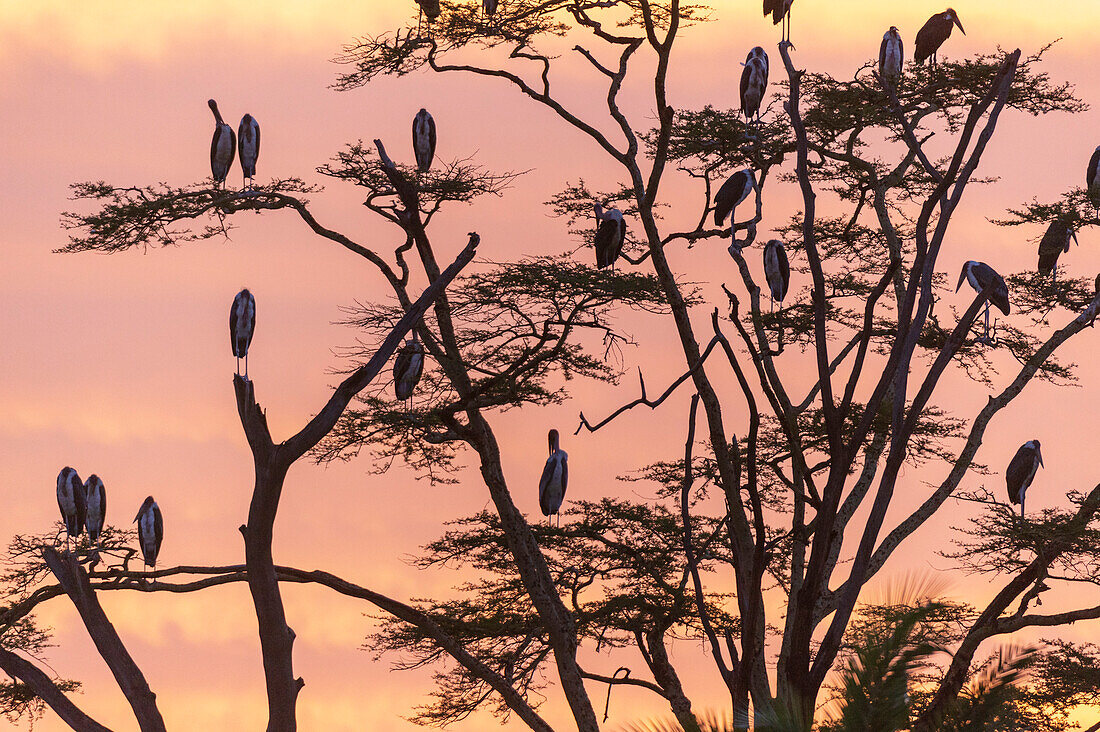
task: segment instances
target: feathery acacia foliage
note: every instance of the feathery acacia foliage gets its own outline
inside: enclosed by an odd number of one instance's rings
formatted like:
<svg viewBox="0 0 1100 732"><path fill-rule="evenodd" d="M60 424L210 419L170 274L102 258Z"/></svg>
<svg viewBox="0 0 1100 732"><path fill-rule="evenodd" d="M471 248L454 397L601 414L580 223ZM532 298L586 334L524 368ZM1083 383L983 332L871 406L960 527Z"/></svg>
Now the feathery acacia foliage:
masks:
<svg viewBox="0 0 1100 732"><path fill-rule="evenodd" d="M365 191L364 206L399 231L391 255L327 227L315 218L306 197L322 190L295 177L236 193L200 185L117 187L100 181L73 187L80 210L63 215L71 253L181 244L227 234L237 212L282 210L297 215L313 233L359 256L387 282L392 298L352 305L345 319L361 333L361 347L348 350L350 377L304 431L275 449L250 383L236 382L242 423L256 456L258 489L246 537L246 565L136 572L124 566L88 572L95 590L191 591L226 582L249 581L260 623L272 729L293 729L297 691L278 583L313 581L373 604L382 623L365 648L436 672L437 689L415 719L445 725L485 708L543 732L551 728L538 711L544 696L561 695L579 731L600 729L588 684L630 685L661 697L682 729L810 729L829 675L840 668L841 715L822 728L972 729L974 724L1005 724L1016 707L1061 724L1073 705L1095 701L1096 649L1065 644L993 664L975 681L984 640L1023 629L1100 618L1100 606L1037 612L1046 588L1095 582L1096 515L1100 490L1068 485L1070 508L1021 519L992 497L952 557L961 567L1005 579L986 607L962 607L937 599L906 608L866 608L861 592L919 528L959 494L963 478L987 472L975 458L990 423L1034 380L1072 383L1074 366L1055 360L1056 349L1091 325L1100 303L1087 281L1008 273L1014 313L986 329L978 319L988 291L962 309L940 305L955 277L936 270L968 185L995 183L974 175L1002 114L1084 111L1072 88L1042 72L1043 53L987 53L926 69L911 64L898 88L881 85L870 62L845 79L796 68L789 43L779 47L777 95L751 125L717 103L697 110L673 108L666 83L673 47L694 23L714 19L710 8L667 0L507 0L491 18L474 1L441 0L438 18L352 41L337 60L347 67L334 86L350 92L378 78L421 71L494 78L581 134L620 167L620 177L594 185L584 170L547 203L578 247L571 254L475 264L445 289L431 228L453 205L503 193L519 173L487 171L469 159L440 164L425 174L391 161L382 142L350 144L315 172ZM401 602L329 574L274 566L270 556L272 523L286 469L296 458L348 459L366 450L380 471L399 458L433 481L457 481L460 449L475 460L493 509L457 522L416 561L426 570L459 564L475 577L447 597ZM529 523L515 505L492 422L497 413L562 403L574 378L617 384L635 339L615 323L624 309L671 321L685 373L655 400L646 394L600 421L580 420L590 434L635 405L658 409L682 384L693 392L684 442L654 448L650 463L627 477L657 499L573 502L557 529ZM763 202L779 182L798 184L803 207L768 222L787 248L796 282L782 305L768 313L747 255L764 225ZM700 722L667 647L670 638L693 638L729 693L729 714ZM396 404L376 364L412 328L425 346L428 366L410 406ZM674 269L668 251L731 239L726 301L699 309L711 284ZM606 87L606 114L571 109L556 95L560 50L576 41L571 51ZM601 272L588 265L595 204L619 207L628 222L627 263ZM1012 209L1000 225L1044 224L1063 216L1075 229L1099 223L1084 191L1072 188L1059 202ZM709 226L715 191L733 170L752 167L758 186L727 227ZM949 368L993 393L978 414L960 417L936 403L937 387ZM627 72L640 62L653 70L653 116L635 125L619 104ZM0 628L29 616L38 592L61 594L41 565L10 576L21 610L0 615ZM890 527L886 522L906 467L934 477L918 506ZM674 183L698 194L694 210L672 211L660 194ZM607 673L626 652L643 658L646 674ZM414 304L413 269L435 287ZM1060 697L1051 694L1076 672L1082 683ZM934 649L950 645L954 656L933 661Z"/></svg>

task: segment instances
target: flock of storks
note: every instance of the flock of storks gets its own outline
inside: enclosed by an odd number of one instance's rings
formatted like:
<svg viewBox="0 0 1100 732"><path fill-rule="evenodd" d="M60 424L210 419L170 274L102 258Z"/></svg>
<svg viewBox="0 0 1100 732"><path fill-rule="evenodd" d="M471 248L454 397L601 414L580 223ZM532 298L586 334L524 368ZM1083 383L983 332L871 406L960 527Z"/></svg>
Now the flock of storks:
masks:
<svg viewBox="0 0 1100 732"><path fill-rule="evenodd" d="M103 481L95 474L82 483L76 470L70 467L64 467L57 477L57 499L65 527L67 547L70 538L75 541L86 530L91 543L98 547L101 532L105 524L107 502L106 491ZM155 566L163 536L163 524L160 509L152 496L147 496L134 519L138 526L139 545L146 566Z"/></svg>
<svg viewBox="0 0 1100 732"><path fill-rule="evenodd" d="M106 515L106 491L102 480L93 474L83 484L74 468L65 467L57 477L57 498L66 533L66 545L86 531L91 543L98 546ZM261 136L257 121L246 112L235 133L222 117L213 98L207 102L216 119L209 160L215 189L222 188L237 153L243 173L243 192L252 191ZM567 453L560 448L557 429L548 431L549 453L539 483L539 506L545 517L559 515L568 483ZM624 247L626 227L622 211L594 204L596 266L600 269L614 266ZM757 45L747 55L740 83L741 110L747 120L759 119L768 81L769 63L765 50ZM728 217L731 224L731 253L741 254L742 245L733 235L734 211L757 187L754 172L748 168L735 172L719 189L714 198L714 222L721 227ZM1006 315L1010 312L1008 288L1003 278L988 264L968 260L961 270L956 292L965 280L978 292L991 288L985 310L986 339L988 343L990 302ZM242 289L233 300L229 323L233 356L245 363L244 379L248 380L247 358L255 327L256 301L249 289ZM1005 472L1010 502L1019 505L1023 517L1025 494L1042 462L1039 440L1030 440L1019 448ZM423 372L425 352L415 330L396 356L392 373L397 400L409 402ZM914 61L935 64L938 47L951 35L953 24L966 34L954 9L933 15L916 35ZM138 525L139 545L146 566L155 567L163 536L162 514L152 495L146 498L133 521ZM764 245L763 264L772 303L782 302L789 288L790 267L782 240L772 238ZM1039 245L1039 272L1054 274L1059 254L1067 251L1076 234L1071 224L1062 218L1052 221ZM418 172L429 172L436 148L436 125L431 115L423 108L415 116L412 127L413 149ZM903 43L897 27L891 27L884 35L880 49L879 75L895 87L903 77ZM1085 177L1091 202L1100 210L1100 145L1090 159ZM789 42L789 15L793 0L763 0L764 16L771 14L775 25L787 19L782 38ZM430 22L440 15L439 0L415 0ZM483 11L491 17L497 10L497 0L483 0Z"/></svg>

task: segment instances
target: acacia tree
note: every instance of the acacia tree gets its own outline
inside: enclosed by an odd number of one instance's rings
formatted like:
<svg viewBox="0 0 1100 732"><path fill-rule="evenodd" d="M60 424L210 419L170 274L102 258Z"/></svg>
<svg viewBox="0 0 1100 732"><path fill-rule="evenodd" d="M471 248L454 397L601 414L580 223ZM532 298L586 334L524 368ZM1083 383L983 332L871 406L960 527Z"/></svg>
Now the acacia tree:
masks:
<svg viewBox="0 0 1100 732"><path fill-rule="evenodd" d="M933 308L948 283L935 268L955 211L980 162L1002 112L1080 111L1084 104L1038 69L1043 54L997 53L909 72L900 87L884 86L867 64L846 81L797 69L788 44L781 44L782 94L760 121L745 125L730 108L673 109L666 84L674 44L708 9L671 0L508 0L490 17L475 2L444 2L437 19L352 42L339 59L350 66L336 86L351 91L382 75L428 71L494 77L579 131L621 167L623 177L600 192L570 181L550 203L590 245L592 233L580 223L595 203L619 202L629 225L629 266L602 272L565 254L487 265L442 289L472 254L476 238L444 273L428 228L446 206L501 192L515 174L494 174L462 159L421 173L391 160L381 142L352 144L316 172L365 189L365 206L399 232L392 257L317 222L305 197L316 190L299 179L277 180L245 193L213 189L208 181L189 186L78 184L74 194L93 208L64 215L72 237L64 252L116 251L222 236L241 210L296 214L313 233L365 259L391 287L395 302L361 305L348 319L381 345L356 356L363 362L300 434L275 446L248 381L235 380L239 412L255 458L256 490L246 527L244 565L132 571L126 535L116 532L100 554L120 556L100 569L46 550L52 585L39 550L48 537L18 537L11 550L10 606L0 617L5 649L16 649L34 606L64 593L73 599L132 702L143 728L158 728L139 672L101 621L96 590L188 591L247 580L257 612L269 702L269 729L293 729L299 681L292 672L292 638L277 590L280 582L315 582L373 604L385 619L370 648L412 652L414 665L442 664L436 698L419 715L427 723L453 722L488 704L538 730L551 729L537 709L541 671L548 667L580 731L600 728L586 680L644 688L664 698L685 730L699 726L666 642L679 634L699 638L727 688L736 724L748 727L750 702L762 727L781 717L808 730L828 673L842 656L862 590L913 533L952 498L964 477L983 470L974 460L987 426L1035 379L1067 383L1073 370L1053 358L1057 348L1091 324L1100 302L1085 280L1011 277L1015 318L988 335L977 320L991 293L980 292L962 314ZM366 448L383 469L396 455L436 481L455 480L458 451L471 450L495 510L464 520L426 550L424 566L468 562L481 578L439 601L402 602L327 573L275 566L269 549L279 497L288 465L308 452L320 460L353 457ZM612 317L626 307L673 319L686 370L657 399L646 393L599 422L581 416L579 430L594 432L635 405L657 409L682 384L693 390L684 443L628 478L658 486L660 500L647 504L620 499L574 503L560 529L530 525L513 500L491 419L497 412L561 402L568 378L587 377L614 383L621 374L607 354L630 340ZM1075 509L1018 519L994 499L959 558L969 567L1009 577L990 603L967 618L956 651L914 725L934 730L957 699L983 641L999 634L1100 617L1100 605L1037 613L1038 594L1058 582L1093 582L1100 487L1068 496ZM785 240L803 286L774 312L766 312L749 262L770 181L785 178L798 183L803 209L769 225ZM739 285L726 290L729 322L714 307L692 320L701 293L669 264L668 249L727 237ZM607 118L614 128L564 105L552 91L557 43L588 37L573 49L607 85ZM424 344L431 362L413 406L397 404L379 387L362 392L410 327ZM745 165L756 171L755 207L726 228L707 226L715 183ZM908 464L946 472L918 509L893 528L884 525L901 469ZM952 417L932 400L949 366L995 392L970 420ZM630 68L651 64L656 127L635 126L619 104ZM631 645L644 657L649 677L599 672L578 655L583 644L597 663L604 651ZM658 217L664 178L698 189L699 206L684 225ZM6 670L84 728L54 684L1 656ZM1084 191L1072 190L1056 207L1079 227L1098 223ZM789 384L799 352L813 363L817 383L802 396ZM1053 212L1037 202L1001 224L1045 222ZM926 143L934 133L952 138L953 150L935 160ZM414 303L412 261L430 288ZM1046 319L1068 311L1069 321L1051 333ZM1001 379L1010 355L1020 362L1011 380ZM777 595L783 612L768 617Z"/></svg>

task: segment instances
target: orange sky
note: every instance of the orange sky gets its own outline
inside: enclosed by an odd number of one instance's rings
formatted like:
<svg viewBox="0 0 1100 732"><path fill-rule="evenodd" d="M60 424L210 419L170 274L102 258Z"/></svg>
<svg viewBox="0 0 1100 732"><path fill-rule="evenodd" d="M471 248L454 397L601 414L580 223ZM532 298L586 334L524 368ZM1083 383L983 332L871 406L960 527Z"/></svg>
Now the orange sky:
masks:
<svg viewBox="0 0 1100 732"><path fill-rule="evenodd" d="M353 343L354 333L331 324L351 300L386 296L383 279L352 254L314 238L289 214L238 217L233 239L117 256L51 254L66 238L57 223L72 181L103 179L120 184L189 183L208 175L209 99L216 98L230 122L250 111L264 130L257 178L297 175L316 182L315 168L348 141L381 137L395 155L407 156L409 122L419 106L429 107L439 124L439 159L469 156L494 169L534 169L502 197L445 213L432 235L442 259L457 251L473 228L482 234L481 257L496 259L564 251L576 246L541 204L565 182L582 176L597 187L612 188L619 175L589 140L561 127L547 112L490 80L416 74L340 95L328 89L339 69L328 61L356 34L378 33L403 21L406 3L269 0L262 3L0 2L0 196L4 209L1 287L0 480L8 497L0 534L46 531L57 518L53 478L66 463L106 480L113 522L128 522L145 495L154 493L166 517L162 563L237 563L251 483L251 459L236 416L224 315L236 290L248 285L258 299L258 325L249 368L276 438L294 432L327 399L339 361L331 349ZM473 473L459 485L434 489L399 467L382 477L369 476L364 461L324 468L299 464L290 475L276 531L276 561L305 568L324 568L399 599L444 592L455 577L411 569L403 561L450 519L485 508L488 495ZM255 621L244 584L186 596L108 595L104 605L155 690L170 729L259 729L266 714ZM296 669L307 681L299 702L301 729L350 730L412 730L402 717L432 689L426 672L394 674L359 649L371 608L318 589L285 588L288 617L297 634ZM1005 115L979 173L1003 177L995 188L969 189L940 265L953 273L965 259L985 259L1005 272L1033 265L1035 231L998 230L985 220L1031 197L1050 198L1080 182L1096 139L1096 111L1074 117ZM1065 490L1095 486L1090 431L1074 429L1064 410L1091 417L1100 411L1100 371L1089 362L1095 334L1088 331L1061 354L1081 364L1082 389L1060 391L1036 383L990 429L978 459L999 470L1024 439L1042 438L1046 467L1029 498L1029 509L1058 505ZM950 57L1019 46L1027 53L1061 36L1045 68L1057 79L1070 79L1085 100L1100 100L1100 80L1093 70L1100 5L1088 0L1047 4L1039 16L1024 0L957 0L966 32L947 41ZM677 107L735 106L740 59L752 44L774 48L778 33L751 2L715 2L715 22L685 32L673 57L671 104ZM910 50L915 29L940 5L796 0L792 30L798 64L843 76L876 52L884 28L898 24ZM565 437L571 465L570 499L642 490L612 480L650 458L679 452L686 393L655 414L635 412L595 436ZM520 507L537 517L537 479L547 425L572 433L578 409L595 416L635 396L635 383L607 389L579 383L567 404L498 419L507 474ZM57 630L52 668L87 684L78 704L111 729L136 729L127 707L67 602L54 600L40 615ZM322 222L392 252L395 233L365 214L353 190L333 186L313 200ZM627 366L641 363L654 390L682 369L667 323L638 320L641 347L627 352ZM672 252L673 265L712 294L734 275L723 245ZM885 577L913 568L944 569L933 550L944 545L949 517L932 520ZM570 104L598 116L605 91L585 66L566 58L562 78ZM703 706L725 702L708 660L686 676L689 693ZM968 418L984 403L986 392L952 378L941 402ZM798 208L790 191L777 187L766 202L761 238ZM1093 231L1064 260L1076 275L1100 270ZM893 522L924 495L922 480L939 480L942 470L903 479ZM626 107L640 126L652 111L643 73L627 88ZM635 715L664 709L650 694L624 690L612 704ZM697 216L696 188L671 179L663 195ZM552 691L544 714L566 730L569 716ZM984 590L961 578L951 589L957 599L981 600ZM1094 622L1072 628L1073 638L1096 636ZM680 659L694 658L699 648L686 642L675 648ZM609 673L619 664L604 660L590 664ZM63 728L49 715L39 729ZM458 729L492 726L485 718ZM743 429L730 409L731 432Z"/></svg>

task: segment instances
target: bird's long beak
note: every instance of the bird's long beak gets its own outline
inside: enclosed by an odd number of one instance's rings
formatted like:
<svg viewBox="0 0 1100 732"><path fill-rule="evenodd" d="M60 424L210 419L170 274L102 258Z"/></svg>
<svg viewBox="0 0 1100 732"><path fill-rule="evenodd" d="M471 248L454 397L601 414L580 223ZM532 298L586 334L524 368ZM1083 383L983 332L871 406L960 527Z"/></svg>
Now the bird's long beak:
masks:
<svg viewBox="0 0 1100 732"><path fill-rule="evenodd" d="M1079 246L1079 242L1077 238L1076 233L1075 231L1071 231L1071 235L1074 242L1076 244ZM1069 248L1069 246L1067 242L1066 250L1064 250L1068 252Z"/></svg>
<svg viewBox="0 0 1100 732"><path fill-rule="evenodd" d="M956 293L958 292L966 277L966 271L965 266L960 275L956 289Z"/></svg>
<svg viewBox="0 0 1100 732"><path fill-rule="evenodd" d="M954 19L954 23L958 26L961 32L965 35L966 35L966 33L957 15L952 19Z"/></svg>
<svg viewBox="0 0 1100 732"><path fill-rule="evenodd" d="M1045 468L1045 467L1041 453L1041 448L1036 448L1037 455L1040 465L1041 466Z"/></svg>

